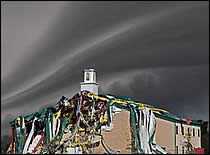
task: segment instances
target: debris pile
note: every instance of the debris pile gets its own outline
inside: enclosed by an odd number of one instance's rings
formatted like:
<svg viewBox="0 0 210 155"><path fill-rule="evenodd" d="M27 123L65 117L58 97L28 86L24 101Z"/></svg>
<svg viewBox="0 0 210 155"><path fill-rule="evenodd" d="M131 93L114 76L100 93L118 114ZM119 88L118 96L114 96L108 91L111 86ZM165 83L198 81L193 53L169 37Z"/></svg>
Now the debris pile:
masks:
<svg viewBox="0 0 210 155"><path fill-rule="evenodd" d="M78 93L69 99L63 96L56 105L55 107L51 107L45 108L37 112L24 116L20 116L11 122L9 145L7 151L10 154L89 154L94 153L94 148L99 146L100 144L103 145L105 151L110 154L119 153L111 149L105 144L103 137L101 133L102 129L111 129L112 123L113 112L119 112L122 110L126 110L130 112L130 125L132 141L132 153L166 153L162 148L155 143L154 138L156 123L153 112L161 114L166 112L166 111L152 107L152 106L130 100L126 98L121 98L110 95L96 95L87 91L83 91Z"/></svg>

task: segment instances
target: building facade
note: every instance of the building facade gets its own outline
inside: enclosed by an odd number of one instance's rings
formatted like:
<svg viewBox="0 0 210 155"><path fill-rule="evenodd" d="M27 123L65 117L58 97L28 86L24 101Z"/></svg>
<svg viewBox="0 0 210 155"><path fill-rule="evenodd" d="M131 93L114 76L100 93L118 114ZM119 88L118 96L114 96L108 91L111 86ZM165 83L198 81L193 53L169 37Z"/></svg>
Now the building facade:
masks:
<svg viewBox="0 0 210 155"><path fill-rule="evenodd" d="M155 140L158 145L159 145L169 153L174 154L185 154L190 153L196 148L201 148L201 123L200 123L196 121L186 122L188 121L179 118L169 113L163 117L162 113L160 116L157 112L155 115L156 117L156 125ZM96 71L93 69L85 69L84 72L84 80L81 84L81 91L85 90L98 94L98 89L99 85L96 81ZM126 121L126 125L120 126L120 130L124 131L128 131L125 133L128 135L130 134L127 128L129 126L128 121ZM112 137L115 137L115 132L110 132L108 138L106 138L111 140L109 141L115 143L113 144L111 143L113 146L116 143L115 140L112 140ZM130 138L127 142L126 140L126 145L129 146L130 144ZM115 122L115 127L111 130L117 130L116 127L117 122L116 124Z"/></svg>
<svg viewBox="0 0 210 155"><path fill-rule="evenodd" d="M195 121L193 121L189 123L171 115L171 116L162 117L160 118L156 113L156 121L157 121L155 138L157 143L158 144L162 147L168 152L172 154L186 154L191 153L193 152L195 148L201 148L201 127L199 123Z"/></svg>
<svg viewBox="0 0 210 155"><path fill-rule="evenodd" d="M177 123L176 124L176 152L180 154L184 154L190 152L192 148L197 148L201 147L201 131L200 126L192 125Z"/></svg>

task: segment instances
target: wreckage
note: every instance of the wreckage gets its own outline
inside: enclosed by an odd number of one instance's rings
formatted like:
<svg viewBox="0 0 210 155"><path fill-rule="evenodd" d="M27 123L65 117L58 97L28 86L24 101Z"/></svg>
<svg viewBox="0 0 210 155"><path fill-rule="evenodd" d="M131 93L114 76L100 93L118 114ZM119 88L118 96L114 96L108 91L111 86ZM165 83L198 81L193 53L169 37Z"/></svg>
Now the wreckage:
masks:
<svg viewBox="0 0 210 155"><path fill-rule="evenodd" d="M45 108L37 112L24 116L18 116L14 121L10 122L11 128L10 127L11 134L9 138L9 145L7 151L8 154L89 154L94 153L94 149L100 145L104 147L105 152L109 154L117 154L118 152L111 149L106 144L103 137L102 132L103 129L110 129L113 118L113 113L116 109L130 111L130 116L131 148L132 153L166 154L167 152L157 145L154 139L154 136L156 128L156 123L155 114L162 115L167 115L168 112L164 110L126 98L119 97L111 95L97 95L88 91L82 91L71 98L63 97L58 102L55 107L51 107Z"/></svg>

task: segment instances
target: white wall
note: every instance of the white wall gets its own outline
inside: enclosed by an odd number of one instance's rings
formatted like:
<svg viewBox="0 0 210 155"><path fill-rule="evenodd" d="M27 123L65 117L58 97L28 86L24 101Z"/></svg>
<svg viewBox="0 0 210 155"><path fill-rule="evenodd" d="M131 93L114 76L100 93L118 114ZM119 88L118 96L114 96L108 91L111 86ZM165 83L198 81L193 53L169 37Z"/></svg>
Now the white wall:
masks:
<svg viewBox="0 0 210 155"><path fill-rule="evenodd" d="M83 83L82 85L81 83L81 91L86 90L92 92L96 94L98 94L98 85L93 83L94 84L89 83L85 84L87 83Z"/></svg>
<svg viewBox="0 0 210 155"><path fill-rule="evenodd" d="M178 134L176 134L176 146L178 146L178 153L181 154L182 154L182 149L183 143L186 139L186 136L188 132L188 128L190 128L191 139L190 141L194 148L195 147L201 147L201 131L200 127L191 125L182 124L184 129L184 135L182 135L181 129L181 125L180 123L176 123L176 126L178 126ZM193 127L195 131L195 136L193 136ZM198 136L198 129L200 133L200 136ZM185 153L186 149L186 147L184 150Z"/></svg>

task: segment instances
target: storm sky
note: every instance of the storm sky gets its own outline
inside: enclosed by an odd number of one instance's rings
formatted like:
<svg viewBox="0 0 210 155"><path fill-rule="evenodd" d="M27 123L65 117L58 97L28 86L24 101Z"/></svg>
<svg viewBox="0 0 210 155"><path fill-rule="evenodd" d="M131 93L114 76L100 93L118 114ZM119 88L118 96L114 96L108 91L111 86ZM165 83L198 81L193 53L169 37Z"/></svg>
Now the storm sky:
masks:
<svg viewBox="0 0 210 155"><path fill-rule="evenodd" d="M80 83L83 79L83 69L88 68L94 68L97 72L97 80L100 84L100 94L111 94L123 96L129 96L136 100L143 101L155 106L163 108L176 115L182 117L186 117L190 116L194 119L200 119L209 120L209 16L209 2L203 2L120 2L69 2L1 2L1 75L1 125L3 133L7 133L8 121L20 114L24 114L36 111L43 107L50 105L55 105L62 95L71 97L80 90Z"/></svg>

